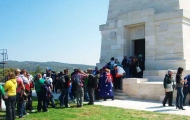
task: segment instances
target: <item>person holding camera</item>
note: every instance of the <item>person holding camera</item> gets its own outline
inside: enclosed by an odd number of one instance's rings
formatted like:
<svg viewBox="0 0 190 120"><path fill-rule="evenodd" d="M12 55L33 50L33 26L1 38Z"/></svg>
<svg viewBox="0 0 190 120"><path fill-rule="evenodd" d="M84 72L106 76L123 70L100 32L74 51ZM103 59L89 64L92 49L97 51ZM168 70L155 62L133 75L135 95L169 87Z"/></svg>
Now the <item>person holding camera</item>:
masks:
<svg viewBox="0 0 190 120"><path fill-rule="evenodd" d="M84 83L83 79L88 77L88 75L87 75L82 71L80 69L76 69L76 72L74 76L73 74L73 83L76 84L76 89L77 103L77 107L82 107L83 106L84 92L84 84L82 83Z"/></svg>

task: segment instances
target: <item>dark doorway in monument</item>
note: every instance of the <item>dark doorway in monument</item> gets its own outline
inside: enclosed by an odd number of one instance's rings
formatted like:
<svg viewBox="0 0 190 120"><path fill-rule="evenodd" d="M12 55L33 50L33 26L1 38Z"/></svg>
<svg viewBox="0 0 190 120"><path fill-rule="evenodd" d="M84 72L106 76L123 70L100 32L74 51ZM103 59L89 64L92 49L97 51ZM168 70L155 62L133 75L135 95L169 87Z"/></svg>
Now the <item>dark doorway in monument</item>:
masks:
<svg viewBox="0 0 190 120"><path fill-rule="evenodd" d="M134 43L134 54L138 57L141 53L143 57L144 62L145 60L145 39L137 39L139 40L135 40Z"/></svg>

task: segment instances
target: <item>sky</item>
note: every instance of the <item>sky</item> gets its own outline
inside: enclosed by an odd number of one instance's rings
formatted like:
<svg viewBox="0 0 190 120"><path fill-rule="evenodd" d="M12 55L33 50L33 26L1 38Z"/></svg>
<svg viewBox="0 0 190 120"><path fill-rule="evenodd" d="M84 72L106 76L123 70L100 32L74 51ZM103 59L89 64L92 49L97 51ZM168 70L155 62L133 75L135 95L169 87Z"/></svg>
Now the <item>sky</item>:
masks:
<svg viewBox="0 0 190 120"><path fill-rule="evenodd" d="M95 65L99 62L101 46L101 34L99 30L99 25L106 23L108 10L109 0L0 0L0 49L7 49L8 55L8 60L25 61L37 61L42 62L53 61L65 63L80 64Z"/></svg>

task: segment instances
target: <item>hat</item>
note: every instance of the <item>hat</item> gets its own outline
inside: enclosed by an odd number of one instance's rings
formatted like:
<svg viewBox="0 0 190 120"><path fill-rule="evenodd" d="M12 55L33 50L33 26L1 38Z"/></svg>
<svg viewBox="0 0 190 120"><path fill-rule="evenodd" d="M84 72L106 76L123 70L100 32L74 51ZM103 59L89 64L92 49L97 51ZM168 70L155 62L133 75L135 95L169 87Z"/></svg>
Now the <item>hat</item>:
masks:
<svg viewBox="0 0 190 120"><path fill-rule="evenodd" d="M114 56L113 58L112 56L110 60L115 60Z"/></svg>
<svg viewBox="0 0 190 120"><path fill-rule="evenodd" d="M118 66L116 65L118 64L114 64L114 67Z"/></svg>
<svg viewBox="0 0 190 120"><path fill-rule="evenodd" d="M168 73L170 72L174 72L170 69L168 69Z"/></svg>
<svg viewBox="0 0 190 120"><path fill-rule="evenodd" d="M46 67L46 70L51 70L49 71L53 70L49 67Z"/></svg>
<svg viewBox="0 0 190 120"><path fill-rule="evenodd" d="M90 68L88 68L88 70L93 70Z"/></svg>
<svg viewBox="0 0 190 120"><path fill-rule="evenodd" d="M17 68L16 71L21 72L21 70Z"/></svg>

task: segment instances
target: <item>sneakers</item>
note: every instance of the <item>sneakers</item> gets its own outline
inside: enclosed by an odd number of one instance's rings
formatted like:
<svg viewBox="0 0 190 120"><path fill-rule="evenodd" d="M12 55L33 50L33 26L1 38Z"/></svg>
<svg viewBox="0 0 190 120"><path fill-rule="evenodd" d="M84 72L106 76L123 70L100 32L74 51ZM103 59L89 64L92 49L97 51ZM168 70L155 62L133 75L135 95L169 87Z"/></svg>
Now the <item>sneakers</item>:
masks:
<svg viewBox="0 0 190 120"><path fill-rule="evenodd" d="M68 106L65 106L65 108L70 108L70 105L66 105Z"/></svg>
<svg viewBox="0 0 190 120"><path fill-rule="evenodd" d="M88 103L88 105L94 105L94 103Z"/></svg>
<svg viewBox="0 0 190 120"><path fill-rule="evenodd" d="M35 110L30 110L31 113L35 112Z"/></svg>
<svg viewBox="0 0 190 120"><path fill-rule="evenodd" d="M19 116L19 118L25 118L25 116Z"/></svg>
<svg viewBox="0 0 190 120"><path fill-rule="evenodd" d="M80 108L84 105L77 105L78 108Z"/></svg>
<svg viewBox="0 0 190 120"><path fill-rule="evenodd" d="M29 113L25 113L24 115L29 115Z"/></svg>

